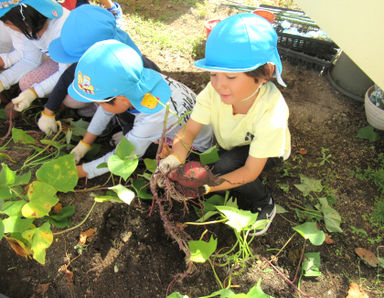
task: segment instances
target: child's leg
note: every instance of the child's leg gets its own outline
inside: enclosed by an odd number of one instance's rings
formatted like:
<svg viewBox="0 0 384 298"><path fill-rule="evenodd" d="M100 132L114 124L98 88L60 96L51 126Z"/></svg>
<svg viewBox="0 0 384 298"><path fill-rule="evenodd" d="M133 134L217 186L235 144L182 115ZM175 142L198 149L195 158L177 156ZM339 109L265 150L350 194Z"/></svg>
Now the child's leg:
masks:
<svg viewBox="0 0 384 298"><path fill-rule="evenodd" d="M54 61L48 57L44 62L43 62L36 68L30 72L26 74L20 79L19 84L21 91L23 91L31 87L33 84L38 83L43 81L53 74L58 70L58 63Z"/></svg>
<svg viewBox="0 0 384 298"><path fill-rule="evenodd" d="M253 212L257 212L257 209L265 206L269 203L271 195L267 186L263 184L260 178L258 178L251 182L230 190L232 196L237 197L237 201L240 208L245 210L249 210ZM249 146L240 146L242 147L237 147L229 151L222 150L219 152L220 160L214 164L213 173L221 175L236 170L244 165L249 154ZM275 158L269 158L264 169L272 168L275 164L276 160Z"/></svg>

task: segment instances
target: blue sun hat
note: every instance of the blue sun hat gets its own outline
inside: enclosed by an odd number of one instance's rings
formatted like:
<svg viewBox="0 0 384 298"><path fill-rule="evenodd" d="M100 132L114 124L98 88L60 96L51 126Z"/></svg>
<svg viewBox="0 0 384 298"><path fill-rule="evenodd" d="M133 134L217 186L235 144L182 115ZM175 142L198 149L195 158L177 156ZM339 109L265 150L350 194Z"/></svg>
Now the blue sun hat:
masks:
<svg viewBox="0 0 384 298"><path fill-rule="evenodd" d="M0 1L0 17L4 16L8 11L17 6L20 6L21 12L22 12L23 5L27 5L32 7L46 17L50 19L56 19L62 16L63 12L63 7L54 0L8 0L6 1Z"/></svg>
<svg viewBox="0 0 384 298"><path fill-rule="evenodd" d="M283 86L286 86L281 77L282 65L277 48L277 41L278 37L273 27L267 20L262 17L252 13L240 13L229 17L221 21L216 25L213 28L207 39L205 49L205 58L194 62L195 67L214 72L246 72L251 71L269 62L275 65L275 73L278 83Z"/></svg>
<svg viewBox="0 0 384 298"><path fill-rule="evenodd" d="M171 95L171 90L169 86L163 78L161 74L151 69L144 68L142 58L132 48L125 44L115 40L106 40L96 43L88 49L80 59L76 68L74 81L68 88L68 94L74 99L81 102L92 102L101 103L110 101L112 98L121 95L126 96L137 111L144 113L155 113L161 110L168 101Z"/></svg>
<svg viewBox="0 0 384 298"><path fill-rule="evenodd" d="M140 56L142 55L139 49L126 32L116 27L116 19L109 11L99 6L87 4L84 4L72 10L62 27L60 37L52 41L49 46L49 53L52 60L61 63L72 63L77 62L86 50L95 43L104 40L115 39L128 45L134 49Z"/></svg>

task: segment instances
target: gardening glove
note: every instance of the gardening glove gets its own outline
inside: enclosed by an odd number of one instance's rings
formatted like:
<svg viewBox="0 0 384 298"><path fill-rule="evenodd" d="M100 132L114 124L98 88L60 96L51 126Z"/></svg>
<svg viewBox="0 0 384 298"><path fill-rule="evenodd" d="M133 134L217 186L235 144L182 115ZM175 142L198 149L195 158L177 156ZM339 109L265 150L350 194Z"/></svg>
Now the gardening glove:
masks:
<svg viewBox="0 0 384 298"><path fill-rule="evenodd" d="M11 100L14 105L14 109L19 112L23 111L24 110L30 106L33 101L37 98L37 94L35 92L32 88L28 88L19 94L19 96Z"/></svg>
<svg viewBox="0 0 384 298"><path fill-rule="evenodd" d="M110 142L109 142L111 146L116 147L120 142L123 137L124 136L122 131L121 131L119 132L118 132L112 135Z"/></svg>
<svg viewBox="0 0 384 298"><path fill-rule="evenodd" d="M182 164L184 164L183 163L180 158L176 155L174 154L170 154L172 155L169 155L165 158L161 160L160 160L158 168L163 174L167 174L170 170L175 168Z"/></svg>
<svg viewBox="0 0 384 298"><path fill-rule="evenodd" d="M91 145L86 143L82 140L80 140L80 142L74 147L70 153L75 155L74 156L74 158L77 165L79 162L86 154L91 148Z"/></svg>
<svg viewBox="0 0 384 298"><path fill-rule="evenodd" d="M55 115L50 116L44 113L44 111L42 111L41 116L39 119L37 124L38 124L39 129L45 133L45 134L49 135L57 132L57 126L56 122Z"/></svg>
<svg viewBox="0 0 384 298"><path fill-rule="evenodd" d="M5 88L2 82L0 80L0 93L4 91L5 89Z"/></svg>

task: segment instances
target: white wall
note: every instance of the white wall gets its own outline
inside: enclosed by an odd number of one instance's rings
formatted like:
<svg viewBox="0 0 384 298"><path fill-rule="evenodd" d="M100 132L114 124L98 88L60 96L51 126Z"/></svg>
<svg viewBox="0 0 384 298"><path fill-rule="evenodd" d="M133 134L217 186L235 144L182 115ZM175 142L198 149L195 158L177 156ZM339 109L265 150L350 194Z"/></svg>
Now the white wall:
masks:
<svg viewBox="0 0 384 298"><path fill-rule="evenodd" d="M330 37L361 69L368 76L384 91L384 0L368 0L364 1L358 0L295 0L302 10L319 25L321 29L327 33Z"/></svg>

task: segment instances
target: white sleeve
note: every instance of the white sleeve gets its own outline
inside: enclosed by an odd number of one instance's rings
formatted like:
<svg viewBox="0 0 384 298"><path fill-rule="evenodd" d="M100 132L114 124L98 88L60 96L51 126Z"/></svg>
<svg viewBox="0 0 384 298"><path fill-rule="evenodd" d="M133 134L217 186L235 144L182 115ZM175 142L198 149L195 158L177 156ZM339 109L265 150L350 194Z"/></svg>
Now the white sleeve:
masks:
<svg viewBox="0 0 384 298"><path fill-rule="evenodd" d="M0 36L1 46L8 49L8 51L0 54L0 56L4 63L4 69L8 68L13 65L17 62L22 59L23 55L23 35L20 33L8 28L3 24L0 28Z"/></svg>
<svg viewBox="0 0 384 298"><path fill-rule="evenodd" d="M2 72L0 75L0 80L3 84L6 89L8 89L13 85L17 83L24 75L31 71L35 68L41 63L42 59L42 54L41 50L37 47L29 40L25 36L22 39L22 46L23 50L22 59Z"/></svg>
<svg viewBox="0 0 384 298"><path fill-rule="evenodd" d="M95 113L92 118L90 123L87 129L87 131L97 136L101 135L103 131L104 131L108 124L114 116L115 114L106 111L99 105Z"/></svg>
<svg viewBox="0 0 384 298"><path fill-rule="evenodd" d="M107 163L110 156L113 155L114 151L112 151L97 159L87 163L82 164L83 169L87 174L87 178L91 179L98 176L102 175L108 172L110 172L109 171L108 167L98 168L97 168L100 164L105 163Z"/></svg>

